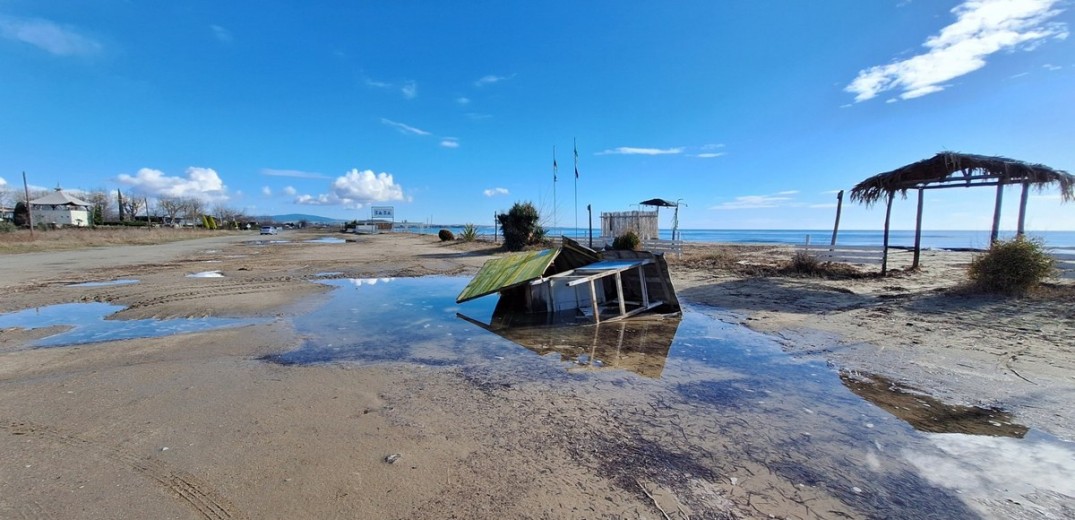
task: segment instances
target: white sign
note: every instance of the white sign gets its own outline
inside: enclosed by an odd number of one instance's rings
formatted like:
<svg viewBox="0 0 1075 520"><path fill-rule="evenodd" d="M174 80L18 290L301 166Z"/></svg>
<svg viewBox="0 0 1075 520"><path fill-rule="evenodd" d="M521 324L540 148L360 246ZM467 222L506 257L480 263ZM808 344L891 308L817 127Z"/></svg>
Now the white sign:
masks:
<svg viewBox="0 0 1075 520"><path fill-rule="evenodd" d="M394 207L390 206L371 206L371 219L383 219L394 220Z"/></svg>

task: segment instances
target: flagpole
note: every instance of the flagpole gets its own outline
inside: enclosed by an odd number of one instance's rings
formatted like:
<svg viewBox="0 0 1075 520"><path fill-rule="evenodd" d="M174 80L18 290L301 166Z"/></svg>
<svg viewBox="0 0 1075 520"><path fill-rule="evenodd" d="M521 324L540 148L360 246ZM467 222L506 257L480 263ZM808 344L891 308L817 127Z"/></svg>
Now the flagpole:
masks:
<svg viewBox="0 0 1075 520"><path fill-rule="evenodd" d="M578 170L578 159L577 144L574 137L573 140L574 150L574 168L575 172L574 179L574 204L575 226L575 238L578 239L578 211L577 188L577 183L579 175Z"/></svg>
<svg viewBox="0 0 1075 520"><path fill-rule="evenodd" d="M553 150L553 178L554 182L553 189L553 211L554 217L553 228L555 228L557 224L557 212L556 193L557 171L557 166L555 144Z"/></svg>

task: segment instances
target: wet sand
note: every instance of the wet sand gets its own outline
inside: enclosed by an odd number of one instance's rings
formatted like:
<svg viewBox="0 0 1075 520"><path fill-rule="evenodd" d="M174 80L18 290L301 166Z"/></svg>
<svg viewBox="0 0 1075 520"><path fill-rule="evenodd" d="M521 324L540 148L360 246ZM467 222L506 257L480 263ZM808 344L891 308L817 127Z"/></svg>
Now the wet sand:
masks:
<svg viewBox="0 0 1075 520"><path fill-rule="evenodd" d="M967 503L921 482L911 465L870 470L878 488L866 477L842 483L827 477L871 456L870 449L848 442L846 452L810 461L803 431L826 437L826 421L856 424L864 419L835 405L821 413L802 413L796 400L754 406L731 370L716 384L699 385L691 374L704 368L688 360L659 367L671 386L623 369L577 375L548 365L544 357L522 356L527 373L497 362L438 367L400 363L336 363L284 366L262 358L291 351L305 340L293 320L330 302L331 288L311 280L471 274L494 252L487 244L444 244L431 237L407 235L359 236L344 244L274 243L240 235L107 255L68 252L50 254L48 270L32 255L8 255L1 312L79 301L102 301L128 306L113 319L215 317L258 318L256 324L174 336L32 350L25 345L56 330L0 330L0 453L0 518L758 518L779 517L812 518L888 516L871 499L906 486L912 507L935 507L939 517L1034 517L1034 506L1060 516L1072 512L1055 490L1038 490L1034 505L1013 505L1004 498ZM957 253L929 253L922 274L848 281L744 276L672 261L673 280L685 304L725 319L727 330L694 332L703 336L735 335L754 342L739 322L773 337L798 360L824 360L847 373L875 374L948 403L998 406L1020 424L1072 440L1075 390L1075 316L1069 305L1045 300L1000 300L946 295L967 258ZM742 253L760 263L790 255L787 249L752 248ZM137 278L136 284L71 288L70 283ZM898 422L881 409L866 412L871 423ZM272 239L299 241L318 237L287 231ZM717 393L730 405L714 410L703 398ZM191 279L185 275L219 269L224 278ZM795 426L774 422L778 416L794 416Z"/></svg>

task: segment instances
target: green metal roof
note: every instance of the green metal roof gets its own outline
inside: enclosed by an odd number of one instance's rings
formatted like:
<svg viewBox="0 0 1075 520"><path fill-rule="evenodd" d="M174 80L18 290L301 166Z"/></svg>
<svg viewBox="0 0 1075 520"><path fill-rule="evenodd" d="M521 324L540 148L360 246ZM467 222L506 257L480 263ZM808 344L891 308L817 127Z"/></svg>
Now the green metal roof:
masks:
<svg viewBox="0 0 1075 520"><path fill-rule="evenodd" d="M504 256L487 261L480 270L457 297L457 304L466 301L490 294L537 279L541 278L558 255L559 250L546 249L538 251L519 253Z"/></svg>

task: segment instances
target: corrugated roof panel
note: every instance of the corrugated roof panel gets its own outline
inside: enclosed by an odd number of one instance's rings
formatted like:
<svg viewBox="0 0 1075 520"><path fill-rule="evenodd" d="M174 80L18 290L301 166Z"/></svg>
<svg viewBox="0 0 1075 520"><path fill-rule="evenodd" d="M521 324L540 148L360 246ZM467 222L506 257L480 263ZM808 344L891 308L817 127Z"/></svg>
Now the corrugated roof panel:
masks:
<svg viewBox="0 0 1075 520"><path fill-rule="evenodd" d="M487 261L480 270L457 297L457 303L473 299L500 291L542 277L557 256L559 250L546 249L537 251L513 254Z"/></svg>

